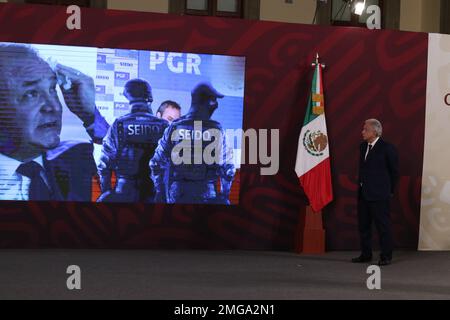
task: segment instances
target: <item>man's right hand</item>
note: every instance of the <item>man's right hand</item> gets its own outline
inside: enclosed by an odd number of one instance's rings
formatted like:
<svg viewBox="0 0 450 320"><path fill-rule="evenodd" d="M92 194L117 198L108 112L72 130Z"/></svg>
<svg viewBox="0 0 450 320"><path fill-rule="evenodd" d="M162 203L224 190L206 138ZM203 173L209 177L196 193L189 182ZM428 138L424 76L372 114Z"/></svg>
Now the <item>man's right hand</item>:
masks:
<svg viewBox="0 0 450 320"><path fill-rule="evenodd" d="M71 82L71 86L66 88L63 86L67 83L61 83L61 89L68 108L72 112L79 117L86 126L90 125L94 122L95 102L95 88L93 79L75 69L62 65L58 64L56 73L62 80Z"/></svg>

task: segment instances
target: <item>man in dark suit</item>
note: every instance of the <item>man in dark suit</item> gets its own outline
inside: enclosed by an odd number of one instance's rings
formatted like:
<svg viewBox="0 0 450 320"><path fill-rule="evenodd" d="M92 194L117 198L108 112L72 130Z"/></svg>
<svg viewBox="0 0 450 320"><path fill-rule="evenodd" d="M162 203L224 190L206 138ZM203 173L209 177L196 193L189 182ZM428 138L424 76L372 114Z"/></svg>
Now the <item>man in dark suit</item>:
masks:
<svg viewBox="0 0 450 320"><path fill-rule="evenodd" d="M95 106L95 91L93 79L76 70L59 64L53 68L39 56L33 48L25 45L0 43L0 200L27 200L44 201L48 200L91 201L92 178L96 173L96 167L93 157L93 146L91 142L69 141L60 141L62 122L62 105L57 92L59 86L69 110L78 117L94 143L101 143L109 127Z"/></svg>
<svg viewBox="0 0 450 320"><path fill-rule="evenodd" d="M365 122L362 133L364 141L360 147L359 176L358 209L358 222L361 246L361 255L351 261L355 263L363 263L372 261L372 221L374 222L379 235L381 251L379 263L380 266L388 265L392 262L393 244L390 216L390 198L392 198L398 179L398 155L395 147L382 139L382 125L377 119L370 119Z"/></svg>

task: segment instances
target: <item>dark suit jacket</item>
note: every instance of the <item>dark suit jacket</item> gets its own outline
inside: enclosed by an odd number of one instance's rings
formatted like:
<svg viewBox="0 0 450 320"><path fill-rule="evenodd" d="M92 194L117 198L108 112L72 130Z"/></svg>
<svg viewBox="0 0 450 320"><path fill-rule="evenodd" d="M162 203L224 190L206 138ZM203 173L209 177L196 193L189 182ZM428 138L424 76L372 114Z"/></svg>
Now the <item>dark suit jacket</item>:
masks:
<svg viewBox="0 0 450 320"><path fill-rule="evenodd" d="M73 141L64 141L56 148L48 152L44 160L44 166L46 174L53 191L53 200L64 201L77 201L90 202L92 195L92 180L96 173L96 165L93 156L93 147L92 143L88 143Z"/></svg>
<svg viewBox="0 0 450 320"><path fill-rule="evenodd" d="M398 156L396 148L392 145L386 142L380 138L375 145L369 154L366 161L364 158L367 150L368 144L367 142L361 143L360 148L359 177L359 196L368 201L376 201L387 200L393 194L399 177L398 168Z"/></svg>

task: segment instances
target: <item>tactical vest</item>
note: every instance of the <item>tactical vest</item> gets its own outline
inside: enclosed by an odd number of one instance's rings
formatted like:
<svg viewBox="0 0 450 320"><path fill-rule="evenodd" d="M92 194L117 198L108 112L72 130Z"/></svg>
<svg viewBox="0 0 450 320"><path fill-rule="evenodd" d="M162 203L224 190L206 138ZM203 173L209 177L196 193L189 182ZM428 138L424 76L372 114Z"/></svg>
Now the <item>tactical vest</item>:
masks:
<svg viewBox="0 0 450 320"><path fill-rule="evenodd" d="M116 166L117 166L116 172L118 176L133 178L148 178L150 173L148 164L153 155L159 140L162 136L168 124L167 122L148 113L143 113L139 112L130 114L117 120L117 129L118 145Z"/></svg>
<svg viewBox="0 0 450 320"><path fill-rule="evenodd" d="M178 140L173 142L173 148L174 147L183 141L190 140L191 149L190 160L190 164L174 164L171 160L170 170L171 182L180 182L184 181L191 182L215 183L220 175L220 166L218 163L206 164L203 158L205 148L213 142L215 138L210 129L215 129L221 131L221 127L218 122L211 120L203 120L201 130L196 130L193 119L183 119L173 123L171 133L176 132L178 135ZM200 159L199 163L195 163L195 152L197 152L197 159ZM202 147L197 150L194 147L196 144ZM220 145L223 143L220 140Z"/></svg>

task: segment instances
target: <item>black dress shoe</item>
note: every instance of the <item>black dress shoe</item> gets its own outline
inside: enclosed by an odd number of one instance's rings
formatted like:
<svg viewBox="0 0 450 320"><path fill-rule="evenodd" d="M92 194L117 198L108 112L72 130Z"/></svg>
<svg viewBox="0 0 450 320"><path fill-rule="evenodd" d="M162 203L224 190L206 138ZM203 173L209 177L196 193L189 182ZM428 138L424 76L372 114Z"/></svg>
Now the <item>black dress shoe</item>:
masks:
<svg viewBox="0 0 450 320"><path fill-rule="evenodd" d="M391 259L381 258L378 263L378 266L386 266L391 264L392 262L392 260Z"/></svg>
<svg viewBox="0 0 450 320"><path fill-rule="evenodd" d="M367 257L368 256L362 256L362 255L356 258L351 259L352 263L365 263L370 262L372 261L372 257L371 256Z"/></svg>

